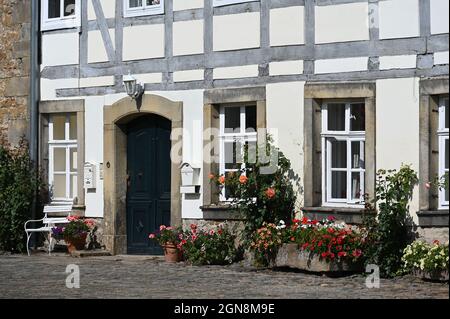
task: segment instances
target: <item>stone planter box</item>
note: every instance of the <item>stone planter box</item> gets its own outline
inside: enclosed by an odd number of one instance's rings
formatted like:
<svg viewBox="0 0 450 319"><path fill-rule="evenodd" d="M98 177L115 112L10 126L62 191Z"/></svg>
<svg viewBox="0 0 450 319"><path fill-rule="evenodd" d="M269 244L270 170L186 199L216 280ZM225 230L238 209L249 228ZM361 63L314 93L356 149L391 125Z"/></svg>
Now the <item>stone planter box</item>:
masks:
<svg viewBox="0 0 450 319"><path fill-rule="evenodd" d="M423 280L435 281L444 282L449 281L449 274L448 270L442 271L429 272L423 271L420 269L415 269L413 272L414 276L415 276Z"/></svg>
<svg viewBox="0 0 450 319"><path fill-rule="evenodd" d="M297 244L284 244L279 250L275 262L275 267L287 267L311 272L335 274L342 273L349 273L362 272L363 268L362 264L357 264L350 262L328 262L319 258L319 256L300 250Z"/></svg>

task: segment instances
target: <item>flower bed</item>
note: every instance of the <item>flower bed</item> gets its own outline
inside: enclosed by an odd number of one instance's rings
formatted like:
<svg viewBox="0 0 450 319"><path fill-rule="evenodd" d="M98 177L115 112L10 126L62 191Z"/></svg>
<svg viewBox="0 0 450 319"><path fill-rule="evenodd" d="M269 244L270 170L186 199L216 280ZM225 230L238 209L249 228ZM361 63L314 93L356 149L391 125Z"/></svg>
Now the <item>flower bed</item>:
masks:
<svg viewBox="0 0 450 319"><path fill-rule="evenodd" d="M417 240L410 245L404 250L404 254L402 258L404 265L404 269L406 272L410 272L414 275L422 279L438 281L449 281L449 244L443 245L438 241L434 241L433 244L429 244L420 240Z"/></svg>
<svg viewBox="0 0 450 319"><path fill-rule="evenodd" d="M362 270L362 263L364 247L366 240L366 232L361 228L335 222L333 216L321 221L315 220L310 220L305 217L301 220L293 220L291 225L287 227L283 221L277 226L273 224L266 224L258 230L254 237L251 247L254 253L257 264L261 265L279 267L289 267L316 272L337 272L358 271Z"/></svg>

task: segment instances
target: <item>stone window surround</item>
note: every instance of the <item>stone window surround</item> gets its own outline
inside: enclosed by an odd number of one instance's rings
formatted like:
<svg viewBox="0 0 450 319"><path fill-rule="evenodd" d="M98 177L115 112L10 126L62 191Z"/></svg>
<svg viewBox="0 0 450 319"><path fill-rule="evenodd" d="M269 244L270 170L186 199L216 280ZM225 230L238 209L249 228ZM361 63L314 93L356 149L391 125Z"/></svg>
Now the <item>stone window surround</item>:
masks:
<svg viewBox="0 0 450 319"><path fill-rule="evenodd" d="M431 180L438 172L439 159L437 131L439 120L439 115L438 111L439 99L441 95L448 94L449 90L449 77L437 77L431 78L421 79L419 84L420 98L420 121L419 125L420 135L419 184L419 210L418 215L420 227L448 227L449 223L449 209L438 210L438 194L432 189L429 190L423 186Z"/></svg>
<svg viewBox="0 0 450 319"><path fill-rule="evenodd" d="M265 87L252 87L250 88L216 89L205 90L204 95L204 122L205 134L212 134L204 136L204 147L212 141L213 145L210 154L204 153L203 176L203 205L201 208L204 215L204 219L213 220L211 219L222 220L239 220L240 218L236 212L231 212L228 204L221 205L219 201L218 189L210 182L209 177L211 173L217 174L219 171L219 163L212 162L212 158L219 158L220 142L219 136L215 135L220 127L220 106L226 104L232 104L255 103L257 108L257 129L266 128L266 91ZM216 128L215 132L208 132L206 128Z"/></svg>
<svg viewBox="0 0 450 319"><path fill-rule="evenodd" d="M323 207L322 202L322 145L321 141L322 123L322 114L321 107L324 100L364 100L366 111L366 144L365 148L366 152L365 159L366 163L365 182L365 193L373 198L375 192L376 170L376 82L342 82L340 83L306 83L304 97L304 201L304 206L302 209L309 217L320 219L329 215L334 215L339 219L351 223L361 223L364 209L340 207Z"/></svg>
<svg viewBox="0 0 450 319"><path fill-rule="evenodd" d="M49 132L49 115L53 114L68 113L77 113L77 140L78 160L77 165L78 187L78 200L73 209L80 215L84 215L85 207L85 196L83 183L84 177L85 140L85 104L84 100L59 100L57 101L41 101L39 107L39 121L40 125L39 130L40 140L39 165L44 171L44 182L48 182L49 158L49 150L48 146Z"/></svg>

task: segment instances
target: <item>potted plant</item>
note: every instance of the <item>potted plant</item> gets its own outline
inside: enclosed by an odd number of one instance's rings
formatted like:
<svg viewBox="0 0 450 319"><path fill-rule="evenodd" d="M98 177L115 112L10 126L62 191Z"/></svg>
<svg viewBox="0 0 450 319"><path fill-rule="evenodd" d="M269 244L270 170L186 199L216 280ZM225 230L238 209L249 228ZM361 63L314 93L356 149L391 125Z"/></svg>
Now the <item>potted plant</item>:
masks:
<svg viewBox="0 0 450 319"><path fill-rule="evenodd" d="M66 242L68 250L70 254L77 250L82 250L85 248L86 242L87 237L90 232L92 227L94 226L94 222L91 220L83 220L78 217L74 216L68 216L69 222L66 226L62 227L56 227L52 229L52 236L57 240L62 239Z"/></svg>
<svg viewBox="0 0 450 319"><path fill-rule="evenodd" d="M149 238L158 242L161 247L163 248L166 262L171 263L175 263L180 261L182 256L182 252L179 248L180 238L182 233L180 229L168 226L161 225L159 231L155 233L150 234Z"/></svg>

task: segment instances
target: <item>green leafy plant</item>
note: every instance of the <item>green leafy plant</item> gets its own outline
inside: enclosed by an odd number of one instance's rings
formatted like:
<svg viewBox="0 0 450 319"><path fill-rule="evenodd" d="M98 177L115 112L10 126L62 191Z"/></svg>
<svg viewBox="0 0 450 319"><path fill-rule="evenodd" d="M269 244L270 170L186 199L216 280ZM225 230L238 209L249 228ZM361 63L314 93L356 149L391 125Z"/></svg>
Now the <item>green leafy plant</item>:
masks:
<svg viewBox="0 0 450 319"><path fill-rule="evenodd" d="M24 229L24 223L31 218L32 207L35 195L41 195L40 190L43 185L36 171L33 168L29 155L27 142L23 138L17 147L13 147L8 143L4 137L0 136L0 250L8 251L14 253L20 253L26 250L26 241ZM37 207L40 204L36 203Z"/></svg>
<svg viewBox="0 0 450 319"><path fill-rule="evenodd" d="M283 242L283 234L284 224L282 221L279 226L272 223L263 223L262 227L257 230L254 234L250 246L250 250L253 251L256 266L269 266L275 259L279 248Z"/></svg>
<svg viewBox="0 0 450 319"><path fill-rule="evenodd" d="M210 231L198 229L197 225L192 224L189 230L183 233L178 247L182 249L185 260L194 265L224 265L233 263L238 257L238 250L235 245L236 236L229 231L227 227L220 226L216 229L208 230Z"/></svg>
<svg viewBox="0 0 450 319"><path fill-rule="evenodd" d="M403 263L403 267L406 272L410 272L418 269L432 273L438 271L449 271L449 244L443 245L438 242L440 241L434 241L432 245L420 240L417 240L406 247L402 259Z"/></svg>
<svg viewBox="0 0 450 319"><path fill-rule="evenodd" d="M271 138L267 136L267 143L255 147L245 146L243 159L244 161L243 169L223 176L210 175L210 178L221 190L226 187L232 207L241 213L244 218L245 226L243 233L243 242L246 247L252 242L253 234L266 223L272 223L277 224L282 220L291 221L295 213L296 196L293 187L289 174L291 171L291 166L290 162L279 149L275 147ZM259 159L266 158L277 159L269 165Z"/></svg>
<svg viewBox="0 0 450 319"><path fill-rule="evenodd" d="M407 223L409 216L409 204L411 199L414 186L418 183L418 178L416 172L408 165L404 165L398 170L379 170L377 174L376 187L376 196L375 201L368 209L376 210L376 205L378 205L378 212L377 217L366 218L366 226L370 231L366 263L379 265L381 277L392 277L398 274L402 266L401 258L404 250L408 243L408 227Z"/></svg>

